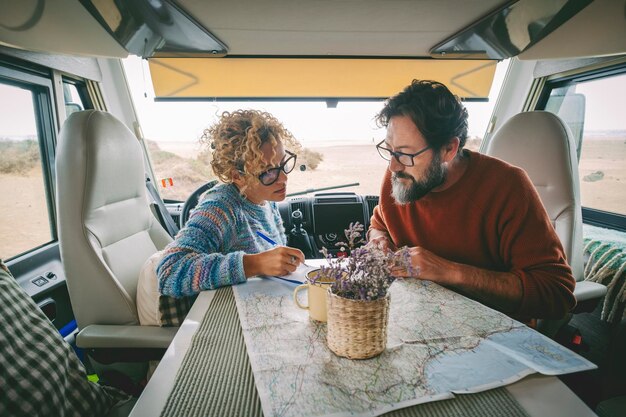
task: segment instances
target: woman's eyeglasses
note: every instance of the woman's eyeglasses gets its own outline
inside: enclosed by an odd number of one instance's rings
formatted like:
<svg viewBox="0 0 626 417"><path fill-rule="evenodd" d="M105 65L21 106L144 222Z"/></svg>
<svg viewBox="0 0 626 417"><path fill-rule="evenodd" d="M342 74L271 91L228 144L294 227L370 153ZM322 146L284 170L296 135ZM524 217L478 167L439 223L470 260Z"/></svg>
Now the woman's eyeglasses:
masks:
<svg viewBox="0 0 626 417"><path fill-rule="evenodd" d="M419 155L430 149L430 145L424 148L415 153L409 154L410 153L397 152L382 146L384 144L384 140L376 145L376 148L380 156L387 161L391 161L392 157L401 164L408 167L414 166L414 158Z"/></svg>
<svg viewBox="0 0 626 417"><path fill-rule="evenodd" d="M259 181L264 185L268 186L273 184L279 179L281 169L285 174L289 174L294 168L296 164L297 155L287 150L285 151L288 156L288 158L281 163L278 167L271 168L265 171L258 176Z"/></svg>

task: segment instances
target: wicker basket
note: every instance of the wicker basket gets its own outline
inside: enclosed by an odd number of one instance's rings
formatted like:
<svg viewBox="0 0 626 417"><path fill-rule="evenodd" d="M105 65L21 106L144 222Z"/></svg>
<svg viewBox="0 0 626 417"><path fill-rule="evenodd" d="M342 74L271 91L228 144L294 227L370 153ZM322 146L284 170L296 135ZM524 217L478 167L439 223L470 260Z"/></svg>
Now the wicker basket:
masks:
<svg viewBox="0 0 626 417"><path fill-rule="evenodd" d="M327 345L336 355L352 359L367 359L378 355L385 350L387 339L387 329L389 310L389 295L377 300L369 301L352 300L337 296L329 290L327 294Z"/></svg>

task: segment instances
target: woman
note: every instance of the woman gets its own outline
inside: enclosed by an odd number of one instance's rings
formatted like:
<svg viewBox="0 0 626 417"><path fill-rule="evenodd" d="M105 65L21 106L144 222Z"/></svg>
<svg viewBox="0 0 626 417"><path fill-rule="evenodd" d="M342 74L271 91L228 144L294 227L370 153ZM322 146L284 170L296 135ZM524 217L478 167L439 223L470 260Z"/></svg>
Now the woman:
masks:
<svg viewBox="0 0 626 417"><path fill-rule="evenodd" d="M295 248L286 247L286 236L276 202L284 200L286 195L287 175L295 167L296 155L284 147L295 149L299 146L292 135L278 120L268 113L250 110L239 110L231 113L224 112L218 122L205 131L202 140L213 149L212 169L222 183L210 189L192 213L186 225L165 249L147 262L145 269L152 270L158 259L157 268L160 317L155 324L142 313L146 306L138 289L138 306L141 324L178 325L182 315L180 310L187 310L190 304L188 299L181 302L180 298L195 295L202 291L245 282L247 278L259 275L273 276L291 274L304 259L303 253ZM177 319L171 320L171 309L177 309ZM150 308L152 317L156 309L153 298Z"/></svg>

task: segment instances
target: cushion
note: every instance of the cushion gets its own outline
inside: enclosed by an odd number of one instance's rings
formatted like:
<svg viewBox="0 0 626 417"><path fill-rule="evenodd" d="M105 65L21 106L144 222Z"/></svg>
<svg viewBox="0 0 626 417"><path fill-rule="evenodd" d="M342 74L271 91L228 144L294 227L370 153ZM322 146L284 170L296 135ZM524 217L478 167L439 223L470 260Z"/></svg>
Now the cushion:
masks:
<svg viewBox="0 0 626 417"><path fill-rule="evenodd" d="M0 340L0 386L2 390L0 405L0 415L5 416L27 415L68 417L73 416L104 416L114 407L130 400L128 395L111 387L101 386L88 380L85 369L73 350L34 302L19 286L0 259L0 326L2 333Z"/></svg>
<svg viewBox="0 0 626 417"><path fill-rule="evenodd" d="M145 262L140 271L137 287L137 297L136 301L139 319L141 325L145 325L160 326L158 279L156 273L156 268L163 256L163 252L159 251L148 258Z"/></svg>
<svg viewBox="0 0 626 417"><path fill-rule="evenodd" d="M137 290L137 307L139 319L141 325L146 325L170 327L176 327L181 325L195 300L196 296L177 298L161 295L158 289L158 278L156 272L157 267L164 255L165 251L159 251L146 260L140 272Z"/></svg>

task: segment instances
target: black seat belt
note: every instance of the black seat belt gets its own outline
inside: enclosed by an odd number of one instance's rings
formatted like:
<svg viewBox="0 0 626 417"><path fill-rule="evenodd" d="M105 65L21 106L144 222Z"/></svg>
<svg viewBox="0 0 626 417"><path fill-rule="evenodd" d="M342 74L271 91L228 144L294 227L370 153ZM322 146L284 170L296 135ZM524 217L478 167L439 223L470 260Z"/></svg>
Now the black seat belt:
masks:
<svg viewBox="0 0 626 417"><path fill-rule="evenodd" d="M146 187L158 209L159 215L162 224L173 239L177 233L178 233L179 229L163 202L152 182L149 177L146 177Z"/></svg>

